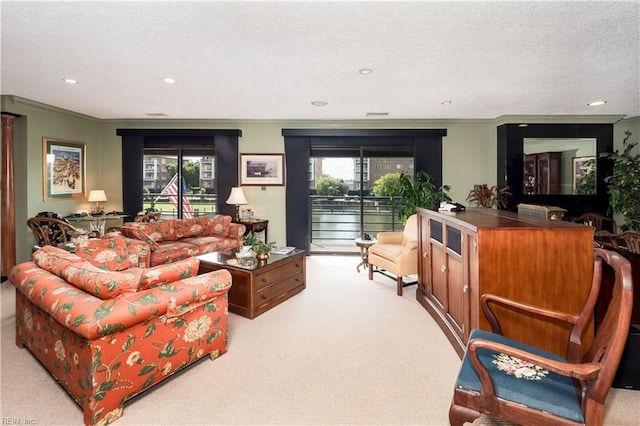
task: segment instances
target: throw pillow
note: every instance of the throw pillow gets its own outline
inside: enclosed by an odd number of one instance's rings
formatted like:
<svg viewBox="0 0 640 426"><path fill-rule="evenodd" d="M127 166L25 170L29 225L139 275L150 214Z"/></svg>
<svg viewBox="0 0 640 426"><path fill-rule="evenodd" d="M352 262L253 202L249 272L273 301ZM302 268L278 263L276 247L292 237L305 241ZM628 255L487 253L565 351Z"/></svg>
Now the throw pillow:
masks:
<svg viewBox="0 0 640 426"><path fill-rule="evenodd" d="M232 220L231 216L218 214L211 220L210 229L210 234L217 236L226 237L229 232L229 226Z"/></svg>
<svg viewBox="0 0 640 426"><path fill-rule="evenodd" d="M139 267L138 254L134 251L130 251L125 239L121 237L115 236L114 237L102 239L90 239L85 243L76 247L76 254L80 257L88 261L92 264L104 270L115 271L121 271L133 267Z"/></svg>
<svg viewBox="0 0 640 426"><path fill-rule="evenodd" d="M33 253L32 258L39 267L52 273L59 277L64 278L62 275L63 270L70 264L82 261L82 258L63 249L52 246L45 246Z"/></svg>
<svg viewBox="0 0 640 426"><path fill-rule="evenodd" d="M129 269L123 272L107 272L87 262L86 264L70 264L64 270L62 276L66 281L74 286L103 300L112 299L117 297L123 294L136 292L139 280L142 270L137 268Z"/></svg>
<svg viewBox="0 0 640 426"><path fill-rule="evenodd" d="M140 278L138 289L141 290L145 290L179 280L195 276L197 275L199 267L199 260L193 257L185 259L144 270Z"/></svg>
<svg viewBox="0 0 640 426"><path fill-rule="evenodd" d="M150 247L151 251L155 251L158 247L156 240L152 236L147 233L145 228L147 224L139 223L126 223L121 229L121 234L127 237L140 240L146 242Z"/></svg>

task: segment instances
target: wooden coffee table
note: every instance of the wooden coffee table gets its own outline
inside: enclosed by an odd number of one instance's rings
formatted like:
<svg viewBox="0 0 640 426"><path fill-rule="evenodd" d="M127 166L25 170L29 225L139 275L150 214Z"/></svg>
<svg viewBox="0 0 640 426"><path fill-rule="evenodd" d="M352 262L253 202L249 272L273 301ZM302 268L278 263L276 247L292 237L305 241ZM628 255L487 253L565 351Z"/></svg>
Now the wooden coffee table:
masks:
<svg viewBox="0 0 640 426"><path fill-rule="evenodd" d="M242 266L235 257L235 251L231 252L212 253L196 256L200 261L199 274L226 268L232 274L232 285L228 293L229 301L229 311L243 316L252 319L300 292L306 288L306 254L303 250L297 249L283 256L271 254L268 260L263 264L256 263L252 266Z"/></svg>

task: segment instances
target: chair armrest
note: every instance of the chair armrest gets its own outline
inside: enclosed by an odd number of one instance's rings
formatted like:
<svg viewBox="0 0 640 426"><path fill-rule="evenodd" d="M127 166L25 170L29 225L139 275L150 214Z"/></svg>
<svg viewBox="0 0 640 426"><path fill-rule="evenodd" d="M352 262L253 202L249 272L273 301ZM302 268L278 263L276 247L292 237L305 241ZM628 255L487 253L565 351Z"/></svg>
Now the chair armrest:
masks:
<svg viewBox="0 0 640 426"><path fill-rule="evenodd" d="M576 324L579 318L579 315L570 314L514 301L506 298L491 294L483 294L481 297L481 304L483 312L489 323L493 332L497 334L502 334L501 327L498 319L489 304L494 303L509 308L514 311L520 311L542 317L556 319L571 324Z"/></svg>
<svg viewBox="0 0 640 426"><path fill-rule="evenodd" d="M245 230L246 232L246 226L242 224L232 222L229 226L228 238L234 239L236 242L237 248L241 248Z"/></svg>
<svg viewBox="0 0 640 426"><path fill-rule="evenodd" d="M417 251L417 241L410 241L405 244L405 247L403 251L398 257L401 258L408 255L409 254L414 251Z"/></svg>
<svg viewBox="0 0 640 426"><path fill-rule="evenodd" d="M379 232L377 235L377 242L383 244L399 244L402 242L403 232L395 232L389 231L387 232Z"/></svg>

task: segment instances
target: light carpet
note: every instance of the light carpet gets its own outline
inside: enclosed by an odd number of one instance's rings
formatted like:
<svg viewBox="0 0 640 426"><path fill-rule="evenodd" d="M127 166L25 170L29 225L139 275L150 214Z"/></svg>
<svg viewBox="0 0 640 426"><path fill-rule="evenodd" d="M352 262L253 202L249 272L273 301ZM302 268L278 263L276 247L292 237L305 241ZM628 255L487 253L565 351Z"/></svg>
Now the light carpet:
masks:
<svg viewBox="0 0 640 426"><path fill-rule="evenodd" d="M448 409L460 361L443 333L415 298L416 286L406 287L403 298L396 296L394 280L374 273L374 281L368 281L366 271L356 272L357 257L313 256L307 258L307 289L253 320L230 314L228 352L216 360L204 359L125 404L123 416L116 425L202 425L206 424L303 425L339 424L382 425L448 425ZM15 345L15 299L13 286L6 281L1 287L1 353L0 420L9 419L24 425L30 421L40 425L73 425L82 423L82 411L29 352ZM633 425L640 419L640 391L612 389L607 405L605 425ZM484 416L475 424L504 424Z"/></svg>

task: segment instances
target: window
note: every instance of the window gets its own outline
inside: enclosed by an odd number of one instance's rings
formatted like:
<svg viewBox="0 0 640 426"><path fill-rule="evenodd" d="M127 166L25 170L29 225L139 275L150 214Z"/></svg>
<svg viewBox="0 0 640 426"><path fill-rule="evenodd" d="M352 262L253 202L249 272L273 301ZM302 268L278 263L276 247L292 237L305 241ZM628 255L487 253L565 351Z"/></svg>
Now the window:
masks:
<svg viewBox="0 0 640 426"><path fill-rule="evenodd" d="M215 152L210 149L168 149L146 148L144 152L143 160L145 173L145 178L143 192L143 210L150 209L163 211L163 218L172 218L176 217L187 218L198 216L204 214L216 214L217 197L215 193Z"/></svg>
<svg viewBox="0 0 640 426"><path fill-rule="evenodd" d="M184 205L188 202L194 216L212 212L230 215L235 213L234 206L227 205L225 201L232 188L238 184L238 139L242 134L241 130L233 129L117 129L116 134L122 137L122 168L123 186L122 190L123 210L131 219L145 206L150 206L149 187L160 193L176 174L178 195L175 201L177 208L165 197L173 213L178 216L187 211Z"/></svg>

